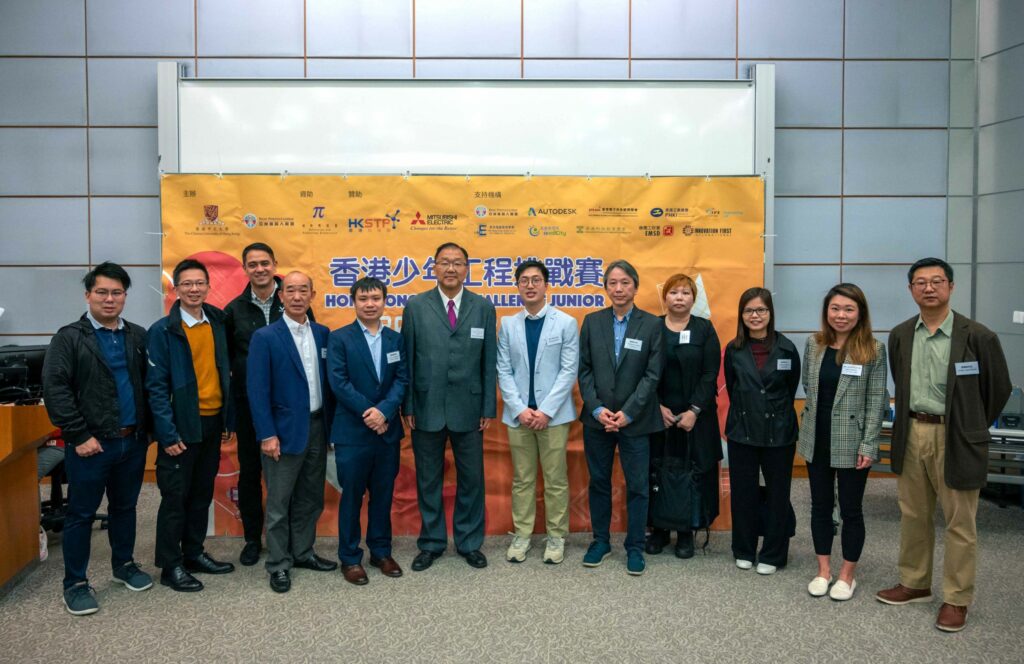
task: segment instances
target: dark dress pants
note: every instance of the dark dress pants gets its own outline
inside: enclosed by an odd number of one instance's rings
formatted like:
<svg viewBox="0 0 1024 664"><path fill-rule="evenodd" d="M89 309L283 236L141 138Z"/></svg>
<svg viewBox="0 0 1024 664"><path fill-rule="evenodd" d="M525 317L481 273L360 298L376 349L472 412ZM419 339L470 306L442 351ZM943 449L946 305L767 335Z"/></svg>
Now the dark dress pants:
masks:
<svg viewBox="0 0 1024 664"><path fill-rule="evenodd" d="M733 522L732 541L732 552L736 559L782 567L787 564L790 537L787 529L791 506L790 494L795 444L781 447L765 447L748 445L729 440L728 444L731 509ZM764 475L767 497L766 520L764 524L764 537L760 552L756 555L760 514L759 472Z"/></svg>
<svg viewBox="0 0 1024 664"><path fill-rule="evenodd" d="M213 498L215 480L219 468L223 415L202 416L202 442L186 444L186 450L177 456L168 455L163 446L159 446L156 466L157 482L162 496L157 518L157 529L155 547L155 565L164 569L182 565L184 559L194 559L203 553L209 518L209 508Z"/></svg>
<svg viewBox="0 0 1024 664"><path fill-rule="evenodd" d="M645 543L645 530L649 501L649 436L632 436L600 430L585 426L583 430L584 448L590 478L588 490L590 514L594 539L609 543L612 502L611 497L611 481L616 445L619 450L619 457L625 479L627 494L627 532L624 545L627 551L642 551Z"/></svg>
<svg viewBox="0 0 1024 664"><path fill-rule="evenodd" d="M317 522L323 510L326 469L326 442L323 413L310 414L308 442L304 450L296 454L281 454L277 462L264 454L263 466L267 484L267 551L266 570L271 573L291 569L295 561L308 561L313 557Z"/></svg>
<svg viewBox="0 0 1024 664"><path fill-rule="evenodd" d="M238 493L238 507L243 527L245 542L261 543L264 522L261 450L254 430L248 403L246 399L236 399L236 434L239 471L237 487Z"/></svg>
<svg viewBox="0 0 1024 664"><path fill-rule="evenodd" d="M458 552L467 553L479 550L483 542L484 532L484 475L481 431L455 432L446 428L436 432L414 429L411 435L416 466L417 494L422 523L417 545L420 550L442 553L447 548L447 531L443 499L444 460L446 440L450 439L455 461L457 483L453 523L455 545Z"/></svg>
<svg viewBox="0 0 1024 664"><path fill-rule="evenodd" d="M863 498L870 469L842 468L831 467L829 463L816 463L808 462L807 466L811 498L811 532L816 555L830 555L834 538L832 517L836 494L836 482L838 478L838 497L842 521L841 538L843 560L858 563L865 540L865 526L862 508Z"/></svg>
<svg viewBox="0 0 1024 664"><path fill-rule="evenodd" d="M104 452L87 457L80 456L69 446L65 458L65 469L68 479L68 503L64 526L62 543L65 569L64 589L86 580L91 548L92 523L104 495L108 498L108 539L112 550L111 561L113 570L132 560L136 536L136 506L143 479L148 445L146 435L142 434L121 438L99 440Z"/></svg>
<svg viewBox="0 0 1024 664"><path fill-rule="evenodd" d="M400 455L400 444L380 440L372 444L346 445L336 445L335 452L338 479L342 490L339 504L338 521L339 543L338 556L343 565L361 564L364 551L360 548L361 532L360 518L364 495L369 492L367 516L366 544L372 558L382 558L392 556L391 511L395 480L399 471Z"/></svg>

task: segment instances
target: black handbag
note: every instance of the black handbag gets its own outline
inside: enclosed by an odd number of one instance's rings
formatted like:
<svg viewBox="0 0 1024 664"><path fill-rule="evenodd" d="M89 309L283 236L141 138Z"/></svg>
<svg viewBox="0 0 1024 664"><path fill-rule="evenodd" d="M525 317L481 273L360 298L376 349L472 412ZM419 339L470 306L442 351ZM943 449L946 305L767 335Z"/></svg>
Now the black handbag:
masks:
<svg viewBox="0 0 1024 664"><path fill-rule="evenodd" d="M682 457L669 455L669 445L665 445L665 454L652 460L652 467L650 481L650 520L654 527L667 530L690 531L708 527L710 524L703 523L700 492L693 469L692 458L692 442L690 438L690 432L686 432L686 456Z"/></svg>

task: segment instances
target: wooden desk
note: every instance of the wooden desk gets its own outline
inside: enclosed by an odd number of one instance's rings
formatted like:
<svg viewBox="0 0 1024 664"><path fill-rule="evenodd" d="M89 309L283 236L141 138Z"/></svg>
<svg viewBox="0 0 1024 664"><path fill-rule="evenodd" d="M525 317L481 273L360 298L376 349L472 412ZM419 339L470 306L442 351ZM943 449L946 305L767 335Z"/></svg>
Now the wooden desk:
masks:
<svg viewBox="0 0 1024 664"><path fill-rule="evenodd" d="M20 406L0 405L0 544L0 589L5 589L11 580L38 563L40 522L36 448L55 427L51 423L43 406Z"/></svg>

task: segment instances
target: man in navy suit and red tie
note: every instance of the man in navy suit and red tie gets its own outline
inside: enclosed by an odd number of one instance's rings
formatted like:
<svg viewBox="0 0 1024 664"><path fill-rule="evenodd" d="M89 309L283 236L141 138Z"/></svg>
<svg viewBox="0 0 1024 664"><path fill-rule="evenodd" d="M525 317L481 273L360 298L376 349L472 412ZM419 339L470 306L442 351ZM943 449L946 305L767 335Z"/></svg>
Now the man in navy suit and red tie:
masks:
<svg viewBox="0 0 1024 664"><path fill-rule="evenodd" d="M350 290L357 317L356 321L331 333L328 352L328 371L330 386L336 399L331 440L335 448L338 479L342 490L339 507L339 557L345 579L356 585L364 585L369 582L362 561L360 514L365 493L369 492L368 519L366 543L370 551L370 563L388 577L401 577L402 569L392 557L391 507L395 480L399 470L400 444L404 434L399 411L408 383L407 359L400 334L382 325L387 289L382 281L367 277L356 282Z"/></svg>
<svg viewBox="0 0 1024 664"><path fill-rule="evenodd" d="M270 574L270 586L277 593L287 592L291 586L290 570L294 567L322 571L336 570L337 564L315 554L316 523L323 510L327 442L330 430L329 416L333 411L333 399L327 384L326 363L329 329L312 321L306 313L315 294L311 277L301 272L293 272L284 277L281 286L285 315L275 322L256 331L251 338L247 363L247 392L257 438L260 442L267 488L267 569Z"/></svg>

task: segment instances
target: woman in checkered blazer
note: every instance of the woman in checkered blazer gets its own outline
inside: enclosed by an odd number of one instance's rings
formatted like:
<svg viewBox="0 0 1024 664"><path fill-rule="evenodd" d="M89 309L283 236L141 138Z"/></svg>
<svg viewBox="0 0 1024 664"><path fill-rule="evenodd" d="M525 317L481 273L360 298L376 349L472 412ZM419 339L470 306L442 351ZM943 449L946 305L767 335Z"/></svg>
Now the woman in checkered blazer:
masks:
<svg viewBox="0 0 1024 664"><path fill-rule="evenodd" d="M806 459L812 501L811 531L820 570L807 587L812 596L828 596L837 601L850 600L856 588L854 573L865 539L862 501L871 464L878 458L878 439L884 412L888 407L885 345L873 338L867 302L861 288L849 283L841 283L830 289L823 300L820 331L808 338L805 350L802 377L806 398L799 434L797 450ZM842 526L841 540L843 560L838 578L832 586L830 562L833 534L832 514L837 480Z"/></svg>

